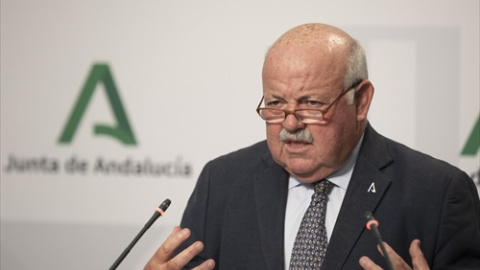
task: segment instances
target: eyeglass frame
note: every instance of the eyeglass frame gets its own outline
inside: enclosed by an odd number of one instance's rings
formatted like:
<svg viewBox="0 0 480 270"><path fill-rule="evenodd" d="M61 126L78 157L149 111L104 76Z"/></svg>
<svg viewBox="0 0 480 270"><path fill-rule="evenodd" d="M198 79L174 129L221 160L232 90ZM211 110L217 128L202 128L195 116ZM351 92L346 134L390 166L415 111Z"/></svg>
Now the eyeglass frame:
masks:
<svg viewBox="0 0 480 270"><path fill-rule="evenodd" d="M259 116L265 121L272 124L278 123L282 123L290 114L294 115L297 120L305 124L317 124L321 122L321 121L325 119L325 115L329 110L336 103L347 93L352 90L357 90L357 88L364 79L360 79L355 81L352 85L345 90L336 98L323 110L317 109L307 109L303 108L291 110L285 109L280 109L264 107L260 107L263 101L265 96L262 96L260 102L257 106L256 111ZM301 118L295 113L299 111L315 111L321 113L321 118L318 119L318 122L304 122L304 119L299 119ZM260 113L260 110L266 110L280 111L284 113L284 116L282 120L268 121L264 119Z"/></svg>

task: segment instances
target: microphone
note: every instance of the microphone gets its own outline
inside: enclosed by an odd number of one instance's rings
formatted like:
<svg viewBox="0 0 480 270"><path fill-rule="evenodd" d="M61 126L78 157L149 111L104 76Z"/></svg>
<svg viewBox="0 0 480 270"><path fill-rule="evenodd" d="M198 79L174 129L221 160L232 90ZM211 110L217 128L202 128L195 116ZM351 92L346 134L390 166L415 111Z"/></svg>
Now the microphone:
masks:
<svg viewBox="0 0 480 270"><path fill-rule="evenodd" d="M372 231L381 249L387 264L388 269L391 270L395 270L393 267L392 263L387 253L382 239L380 233L378 229L378 225L379 225L378 221L374 219L373 215L371 212L367 211L368 212L365 212L364 216L367 221L366 226L367 229Z"/></svg>
<svg viewBox="0 0 480 270"><path fill-rule="evenodd" d="M143 235L160 216L164 216L165 211L167 210L171 203L171 200L167 199L163 201L161 205L155 208L155 212L152 216L137 235L117 259L109 269L110 270L115 270L118 266L128 254L130 251L138 241Z"/></svg>

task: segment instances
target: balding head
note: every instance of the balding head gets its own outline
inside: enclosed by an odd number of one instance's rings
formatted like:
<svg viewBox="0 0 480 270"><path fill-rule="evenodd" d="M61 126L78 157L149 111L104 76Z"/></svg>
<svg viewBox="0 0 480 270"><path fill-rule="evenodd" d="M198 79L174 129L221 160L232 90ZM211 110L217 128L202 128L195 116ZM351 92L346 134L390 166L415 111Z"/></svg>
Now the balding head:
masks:
<svg viewBox="0 0 480 270"><path fill-rule="evenodd" d="M298 26L289 30L280 37L269 50L266 56L264 66L264 71L272 65L285 64L288 60L290 65L311 65L316 61L321 62L330 62L331 71L335 70L337 74L342 76L343 87L349 86L359 79L368 79L365 53L361 45L348 34L342 30L333 26L317 23L311 23Z"/></svg>
<svg viewBox="0 0 480 270"><path fill-rule="evenodd" d="M320 46L326 46L331 48L347 43L351 38L348 34L341 30L335 27L329 25L316 23L306 24L298 26L290 30L285 33L275 42L274 46L279 45L298 44L305 43Z"/></svg>

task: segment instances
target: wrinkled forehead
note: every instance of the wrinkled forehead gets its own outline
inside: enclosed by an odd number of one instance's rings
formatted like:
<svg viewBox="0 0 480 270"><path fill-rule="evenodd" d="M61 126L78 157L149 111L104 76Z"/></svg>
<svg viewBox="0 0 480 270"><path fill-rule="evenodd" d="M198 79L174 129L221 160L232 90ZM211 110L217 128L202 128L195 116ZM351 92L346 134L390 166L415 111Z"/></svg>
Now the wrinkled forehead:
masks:
<svg viewBox="0 0 480 270"><path fill-rule="evenodd" d="M334 48L328 47L323 44L321 45L309 43L279 43L270 50L265 59L262 75L263 80L275 79L278 80L287 80L290 78L299 78L324 80L331 84L333 80L342 83L345 74L347 70L347 57L345 51L341 48Z"/></svg>
<svg viewBox="0 0 480 270"><path fill-rule="evenodd" d="M311 67L317 63L332 64L337 64L346 60L349 44L351 37L340 29L328 25L320 24L309 24L299 26L288 31L284 34L275 42L266 55L264 65L264 70L273 66L298 67L306 65Z"/></svg>

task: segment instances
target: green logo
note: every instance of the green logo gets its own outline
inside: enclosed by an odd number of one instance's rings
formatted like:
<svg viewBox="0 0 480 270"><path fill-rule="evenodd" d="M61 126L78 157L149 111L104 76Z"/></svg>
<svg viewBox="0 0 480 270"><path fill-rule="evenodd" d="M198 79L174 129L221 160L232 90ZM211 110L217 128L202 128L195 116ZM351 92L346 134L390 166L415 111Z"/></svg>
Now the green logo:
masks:
<svg viewBox="0 0 480 270"><path fill-rule="evenodd" d="M137 145L136 141L125 112L123 106L108 65L96 63L93 67L77 100L69 118L58 141L60 143L66 144L71 142L73 137L84 114L94 91L98 83L103 83L106 91L109 102L117 122L117 126L111 126L100 124L96 124L94 127L94 134L110 136L117 139L126 145Z"/></svg>
<svg viewBox="0 0 480 270"><path fill-rule="evenodd" d="M462 151L461 155L466 156L475 156L478 152L480 148L480 114L475 125Z"/></svg>

